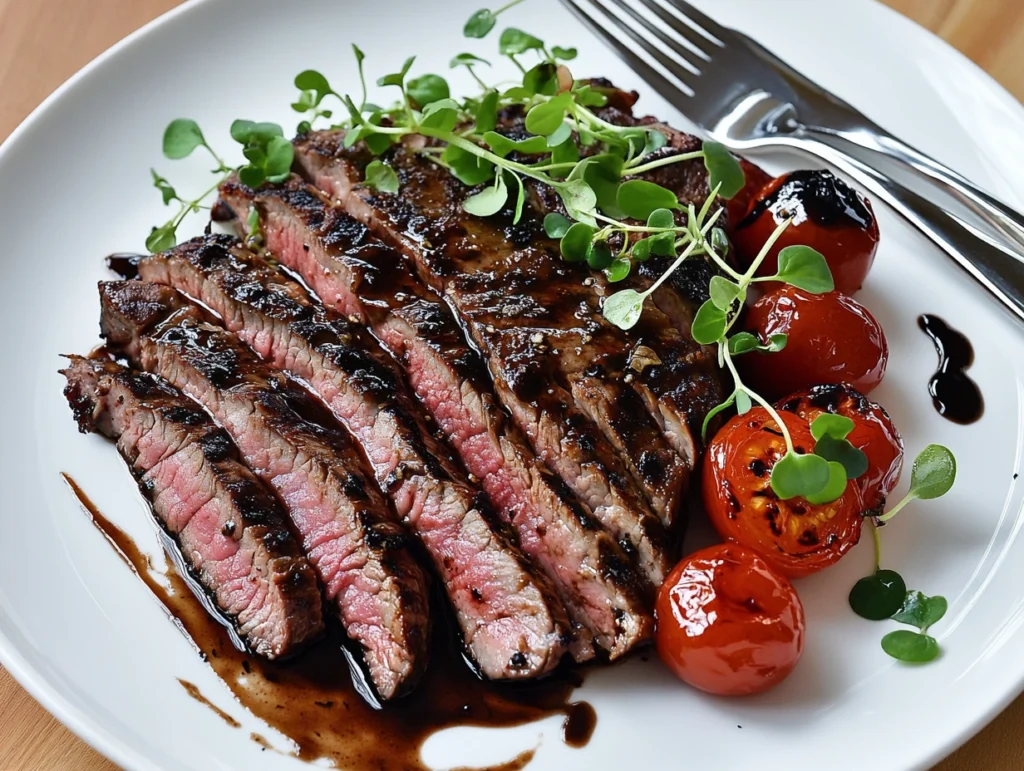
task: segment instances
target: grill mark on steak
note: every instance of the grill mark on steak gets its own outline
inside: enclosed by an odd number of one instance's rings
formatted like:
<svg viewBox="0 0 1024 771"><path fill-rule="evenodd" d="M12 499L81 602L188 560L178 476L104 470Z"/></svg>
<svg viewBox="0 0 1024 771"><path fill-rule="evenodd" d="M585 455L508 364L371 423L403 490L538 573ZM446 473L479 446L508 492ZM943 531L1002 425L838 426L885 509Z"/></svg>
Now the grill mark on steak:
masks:
<svg viewBox="0 0 1024 771"><path fill-rule="evenodd" d="M384 347L402 363L412 389L504 519L516 529L523 552L551 578L575 625L572 653L578 660L591 656L587 638L592 637L615 658L651 635L652 620L638 594L626 555L565 488L526 447L497 405L480 360L467 344L444 304L415 278L400 256L371 236L365 227L325 202L320 195L296 178L283 186L264 186L257 194L233 180L222 186L221 195L243 223L255 198L267 244L281 263L300 274L327 305L367 324Z"/></svg>
<svg viewBox="0 0 1024 771"><path fill-rule="evenodd" d="M329 318L322 306L312 301L304 289L227 235L196 238L168 252L143 259L138 266L141 279L173 286L201 300L264 359L306 381L358 441L400 517L421 538L445 586L469 651L485 678L516 679L540 676L552 670L562 658L570 624L547 579L536 575L519 550L509 532L444 457L446 452L416 418L397 381L396 372L380 361L384 354L364 329L339 318Z"/></svg>
<svg viewBox="0 0 1024 771"><path fill-rule="evenodd" d="M444 295L475 345L485 354L497 392L538 453L618 538L649 527L653 504L664 524L671 525L684 510L684 497L689 472L638 400L625 404L616 394L632 344L604 322L597 307L597 297L577 269L537 248L532 227L470 217L461 211L462 184L399 149L389 160L404 180L403 196L378 196L354 187L362 177L363 156L341 149L339 133L323 132L297 140L297 156L307 175L355 216L399 246L414 262L422 279ZM602 417L597 425L573 404L573 383L588 377L587 395L604 406L586 411ZM650 447L663 454L665 461L657 470L652 464L642 468L633 461ZM585 372L596 363L609 377L591 378ZM647 426L647 447L634 444L641 434L634 427ZM647 497L638 495L637 482Z"/></svg>
<svg viewBox="0 0 1024 771"><path fill-rule="evenodd" d="M69 356L70 365L61 372L68 381L64 391L82 433L95 432L114 440L152 508L156 520L178 546L190 573L199 582L251 651L272 660L292 655L323 632L321 600L315 573L286 525L286 516L277 500L239 459L237 450L227 435L194 403L161 379L131 371L113 362Z"/></svg>
<svg viewBox="0 0 1024 771"><path fill-rule="evenodd" d="M374 484L362 475L362 459L339 431L314 424L302 418L310 398L261 361L233 335L202 320L201 312L173 289L143 282L101 282L101 332L110 344L123 350L137 367L160 375L204 406L234 440L247 464L278 492L330 602L337 607L347 634L361 646L370 677L382 700L395 697L411 688L426 664L429 630L427 580L411 554L409 537L389 511Z"/></svg>

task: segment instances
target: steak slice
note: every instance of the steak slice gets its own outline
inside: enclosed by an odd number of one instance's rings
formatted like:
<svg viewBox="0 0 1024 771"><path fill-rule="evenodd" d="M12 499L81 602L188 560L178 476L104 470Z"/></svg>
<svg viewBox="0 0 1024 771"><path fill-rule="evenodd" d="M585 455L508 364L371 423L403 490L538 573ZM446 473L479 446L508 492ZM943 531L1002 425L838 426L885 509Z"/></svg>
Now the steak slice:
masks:
<svg viewBox="0 0 1024 771"><path fill-rule="evenodd" d="M281 263L300 274L328 306L368 325L380 342L402 363L412 389L474 477L484 488L501 517L515 528L523 552L551 578L575 625L572 653L578 660L590 655L581 633L589 633L614 658L650 636L653 621L640 596L626 555L556 477L530 452L495 402L485 371L442 302L414 277L402 257L373 238L364 226L326 203L318 193L295 178L282 187L265 186L256 193L232 180L221 188L222 199L244 222L255 199L268 247ZM636 541L639 553L657 556L651 543L641 535Z"/></svg>
<svg viewBox="0 0 1024 771"><path fill-rule="evenodd" d="M546 578L536 575L515 544L507 526L496 521L483 496L475 492L445 457L446 452L418 420L401 390L394 370L382 364L383 352L363 328L341 319L328 317L322 305L314 302L303 288L229 236L218 235L195 239L169 252L144 258L137 267L142 280L168 284L193 296L220 315L226 325L266 360L308 383L354 437L370 461L377 480L406 524L419 536L445 586L469 651L485 678L516 679L540 676L555 668L562 656L570 625Z"/></svg>
<svg viewBox="0 0 1024 771"><path fill-rule="evenodd" d="M331 604L337 607L346 633L361 646L370 677L381 698L388 699L410 690L426 663L429 632L427 579L410 552L410 540L370 480L363 478L361 458L340 432L314 423L302 416L313 412L310 398L258 358L235 336L202 320L201 312L171 288L142 282L101 282L101 331L108 343L123 350L138 367L163 377L204 406L234 440L248 466L278 492Z"/></svg>
<svg viewBox="0 0 1024 771"><path fill-rule="evenodd" d="M217 427L201 408L161 379L129 370L112 362L70 356L70 365L61 372L67 379L65 393L82 433L95 432L113 439L151 505L156 519L177 544L189 570L250 650L271 660L291 655L323 632L321 601L315 573L286 525L286 515L274 495L239 461L237 449L223 429Z"/></svg>
<svg viewBox="0 0 1024 771"><path fill-rule="evenodd" d="M667 527L685 517L685 495L690 470L631 386L637 375L628 366L634 348L655 346L655 341L621 332L602 317L594 284L583 270L562 260L531 212L521 224L513 225L511 212L489 219L470 216L461 209L469 190L447 172L404 148L396 147L385 156L405 184L400 196L375 193L359 185L371 156L364 148L345 149L340 131L312 133L296 141L297 158L306 176L411 260L423 281L446 296L469 335L485 356L500 397L529 438L537 453L584 499L593 492L577 480L598 475L637 520L649 515L639 498L628 494L636 483Z"/></svg>

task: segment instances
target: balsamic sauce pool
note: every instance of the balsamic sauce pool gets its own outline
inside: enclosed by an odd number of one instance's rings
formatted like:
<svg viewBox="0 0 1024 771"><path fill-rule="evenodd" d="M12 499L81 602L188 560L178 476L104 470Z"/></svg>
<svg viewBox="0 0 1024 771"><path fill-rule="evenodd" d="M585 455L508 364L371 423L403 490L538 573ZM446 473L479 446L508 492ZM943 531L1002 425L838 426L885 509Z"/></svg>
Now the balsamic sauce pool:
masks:
<svg viewBox="0 0 1024 771"><path fill-rule="evenodd" d="M933 342L939 359L938 369L930 380L928 388L936 409L943 417L960 424L969 424L978 420L984 412L984 401L979 387L966 373L966 369L973 363L974 353L971 343L962 333L952 328L942 318L926 314L919 317L918 325Z"/></svg>
<svg viewBox="0 0 1024 771"><path fill-rule="evenodd" d="M478 678L460 654L460 646L447 619L437 612L431 662L419 687L409 696L382 709L370 704L363 695L366 686L336 624L320 643L288 662L267 662L240 649L230 628L215 618L204 593L182 567L176 548L166 549L176 567L168 572L169 587L164 587L152 577L148 559L129 536L108 520L69 476L63 475L70 489L123 560L149 588L244 707L296 743L298 757L305 760L327 759L348 771L427 771L420 758L421 745L434 733L453 726L512 727L563 714L563 739L574 748L586 745L596 725L596 714L588 703L571 701L572 692L583 682L579 673L565 669L540 682L517 684L492 684ZM518 771L532 760L534 751L527 751L503 764L491 767L491 771ZM181 683L192 696L208 704L191 684ZM251 739L269 748L265 738L253 733ZM230 725L233 719L217 711Z"/></svg>

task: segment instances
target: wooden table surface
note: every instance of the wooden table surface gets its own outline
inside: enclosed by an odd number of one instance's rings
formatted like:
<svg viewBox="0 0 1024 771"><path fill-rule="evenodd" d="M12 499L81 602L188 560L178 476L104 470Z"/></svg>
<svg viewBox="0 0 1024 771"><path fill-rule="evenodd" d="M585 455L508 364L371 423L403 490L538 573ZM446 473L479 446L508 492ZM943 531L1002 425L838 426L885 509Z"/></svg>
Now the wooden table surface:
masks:
<svg viewBox="0 0 1024 771"><path fill-rule="evenodd" d="M0 0L0 141L7 136L51 91L100 52L143 24L179 3L173 0ZM1024 99L1024 2L1020 0L886 0L888 4L935 32L982 66L1020 99ZM117 771L115 766L88 747L41 708L7 673L0 668L0 771ZM935 771L1006 771L1024 769L1024 697L1020 698L977 737L938 766Z"/></svg>

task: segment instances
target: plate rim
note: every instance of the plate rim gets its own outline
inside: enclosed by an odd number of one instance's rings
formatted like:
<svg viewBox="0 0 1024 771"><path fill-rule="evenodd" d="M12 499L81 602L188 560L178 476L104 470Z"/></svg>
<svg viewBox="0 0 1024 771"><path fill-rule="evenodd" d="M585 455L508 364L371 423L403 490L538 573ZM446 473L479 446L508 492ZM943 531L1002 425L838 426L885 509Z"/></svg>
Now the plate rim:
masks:
<svg viewBox="0 0 1024 771"><path fill-rule="evenodd" d="M98 753L128 771L161 771L154 761L134 750L122 737L79 709L62 693L53 679L31 664L5 632L0 628L0 663L29 695L64 726ZM125 36L97 55L64 81L34 108L0 144L0 160L10 153L28 132L45 119L55 104L98 68L163 25L217 0L185 0ZM976 63L930 30L879 0L859 0L862 4L888 17L888 21L912 30L920 44L927 44L936 55L948 57L986 86L986 96L998 99L1002 107L1015 113L1024 124L1024 104ZM953 753L976 735L1024 692L1024 666L1016 677L1011 678L1003 692L973 719L932 747L910 769L928 769Z"/></svg>

